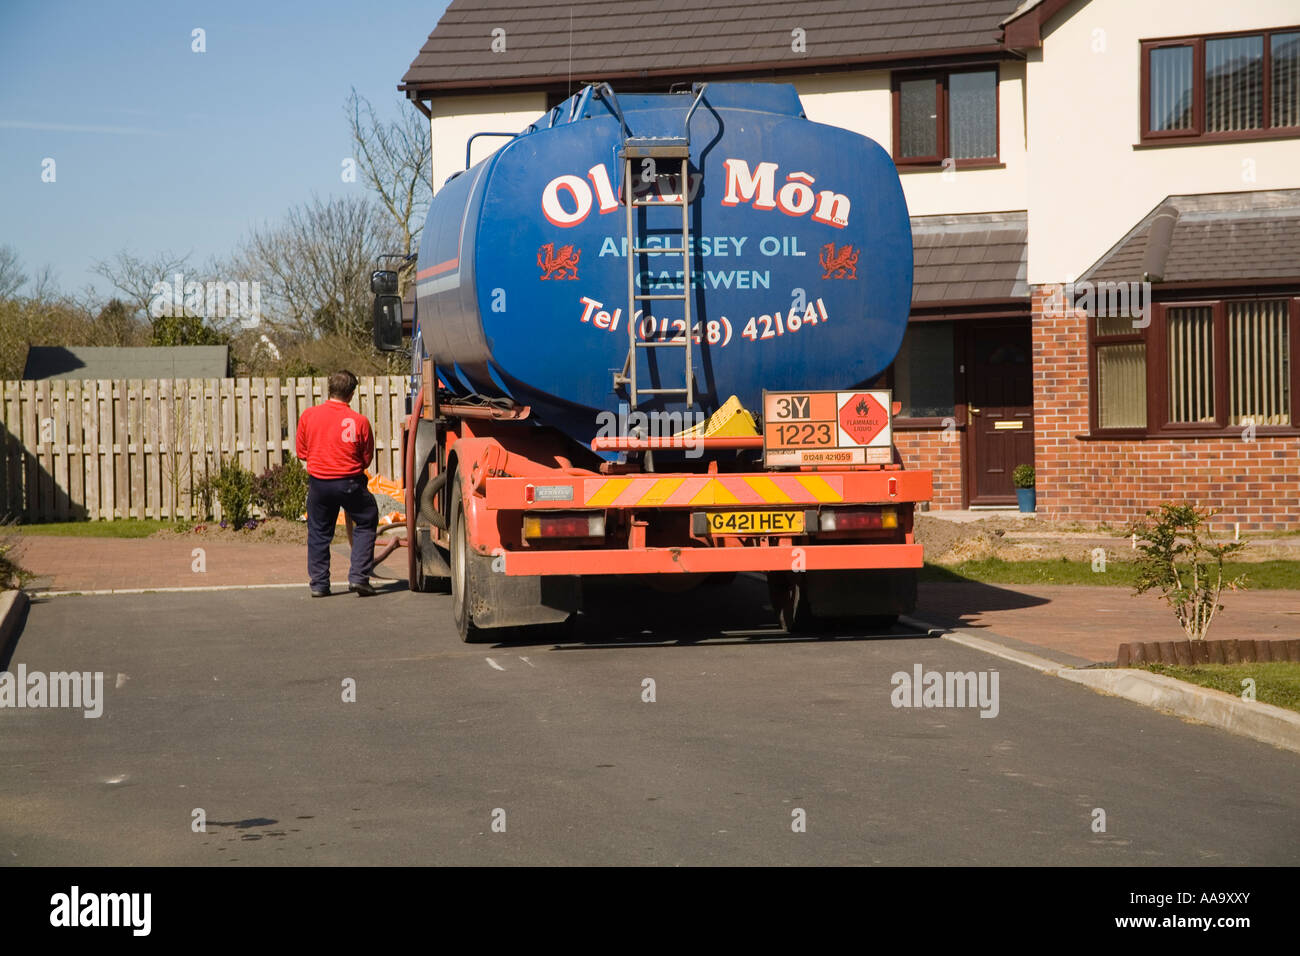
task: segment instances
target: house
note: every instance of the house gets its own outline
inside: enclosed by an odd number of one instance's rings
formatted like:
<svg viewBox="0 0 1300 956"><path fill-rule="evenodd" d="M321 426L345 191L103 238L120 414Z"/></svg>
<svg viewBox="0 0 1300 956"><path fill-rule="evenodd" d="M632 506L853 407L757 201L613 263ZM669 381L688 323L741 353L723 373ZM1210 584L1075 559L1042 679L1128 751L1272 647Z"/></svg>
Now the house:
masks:
<svg viewBox="0 0 1300 956"><path fill-rule="evenodd" d="M618 89L666 89L673 83L723 78L792 83L810 119L860 132L882 144L895 159L913 219L915 274L912 314L901 351L885 379L902 406L895 439L905 464L935 472L935 509L998 507L1014 502L1010 471L1020 462L1037 465L1039 512L1051 518L1122 522L1168 499L1191 499L1224 509L1220 522L1255 531L1300 528L1300 368L1292 353L1300 331L1300 13L1292 0L1147 2L1116 0L877 0L763 3L722 0L706 5L667 0L651 10L623 0L566 8L534 2L453 0L404 77L401 88L431 119L434 187L500 142L476 133L518 131L588 81L607 80Z"/></svg>
<svg viewBox="0 0 1300 956"><path fill-rule="evenodd" d="M26 380L61 379L160 379L223 378L228 376L230 368L229 346L216 346L135 347L33 346L29 348L22 378Z"/></svg>

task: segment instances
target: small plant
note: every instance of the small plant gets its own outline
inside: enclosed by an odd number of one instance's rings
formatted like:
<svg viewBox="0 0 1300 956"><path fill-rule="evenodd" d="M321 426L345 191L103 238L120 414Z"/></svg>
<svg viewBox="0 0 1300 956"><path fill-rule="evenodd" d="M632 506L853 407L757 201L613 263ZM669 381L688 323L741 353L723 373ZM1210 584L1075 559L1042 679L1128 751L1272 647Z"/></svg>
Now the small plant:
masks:
<svg viewBox="0 0 1300 956"><path fill-rule="evenodd" d="M1246 574L1225 581L1224 558L1245 549L1245 542L1218 543L1208 525L1218 511L1201 509L1192 504L1166 504L1129 528L1139 539L1135 595L1157 589L1168 604L1189 640L1204 640L1215 616L1224 607L1219 602L1223 590L1245 589Z"/></svg>
<svg viewBox="0 0 1300 956"><path fill-rule="evenodd" d="M197 505L196 516L200 519L199 524L214 517L214 505L216 498L216 489L215 484L217 476L215 472L209 470L192 483L191 499L192 503Z"/></svg>
<svg viewBox="0 0 1300 956"><path fill-rule="evenodd" d="M1035 488L1035 470L1032 465L1022 464L1015 467L1012 473L1012 479L1014 487L1019 488Z"/></svg>
<svg viewBox="0 0 1300 956"><path fill-rule="evenodd" d="M242 528L251 517L255 476L240 466L237 461L231 460L222 464L218 472L211 477L211 486L222 512L222 525Z"/></svg>
<svg viewBox="0 0 1300 956"><path fill-rule="evenodd" d="M21 537L16 528L16 522L0 520L0 591L21 589L35 576L19 563L22 541Z"/></svg>
<svg viewBox="0 0 1300 956"><path fill-rule="evenodd" d="M273 466L254 480L253 493L254 500L266 515L296 520L305 511L308 488L308 476L301 462L294 456L284 464Z"/></svg>

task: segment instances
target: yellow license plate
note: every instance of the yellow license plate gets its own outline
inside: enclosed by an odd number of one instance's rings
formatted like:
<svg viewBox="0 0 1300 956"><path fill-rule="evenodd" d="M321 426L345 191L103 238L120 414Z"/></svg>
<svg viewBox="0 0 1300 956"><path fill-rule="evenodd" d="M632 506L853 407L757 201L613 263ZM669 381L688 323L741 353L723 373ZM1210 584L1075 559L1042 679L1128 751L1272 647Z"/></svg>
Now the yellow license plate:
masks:
<svg viewBox="0 0 1300 956"><path fill-rule="evenodd" d="M731 511L707 513L709 533L716 535L744 535L799 534L805 531L805 514L801 511Z"/></svg>

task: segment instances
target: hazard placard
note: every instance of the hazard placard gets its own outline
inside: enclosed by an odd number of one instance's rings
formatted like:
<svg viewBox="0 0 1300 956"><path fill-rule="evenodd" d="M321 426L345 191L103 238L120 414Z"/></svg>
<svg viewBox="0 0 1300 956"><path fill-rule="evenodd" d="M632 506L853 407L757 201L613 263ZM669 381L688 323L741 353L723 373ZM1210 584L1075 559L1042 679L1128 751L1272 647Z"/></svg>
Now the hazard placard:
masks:
<svg viewBox="0 0 1300 956"><path fill-rule="evenodd" d="M891 392L886 389L828 392L765 392L763 421L765 461L766 466L824 466L866 464L887 464L892 461Z"/></svg>

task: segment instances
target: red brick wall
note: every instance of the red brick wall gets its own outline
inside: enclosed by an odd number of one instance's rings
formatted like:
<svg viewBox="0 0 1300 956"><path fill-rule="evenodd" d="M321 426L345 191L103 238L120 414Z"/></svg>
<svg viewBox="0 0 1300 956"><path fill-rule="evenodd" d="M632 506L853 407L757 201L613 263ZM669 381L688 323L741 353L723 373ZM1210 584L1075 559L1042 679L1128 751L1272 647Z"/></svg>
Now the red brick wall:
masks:
<svg viewBox="0 0 1300 956"><path fill-rule="evenodd" d="M1050 519L1122 524L1167 501L1186 500L1223 510L1216 523L1225 529L1240 521L1241 531L1300 530L1300 438L1259 438L1249 442L1237 437L1128 441L1082 441L1075 437L1089 433L1089 384L1086 316L1080 311L1065 313L1047 304L1059 287L1048 285L1034 289L1032 314L1034 379L1035 444L1038 514Z"/></svg>
<svg viewBox="0 0 1300 956"><path fill-rule="evenodd" d="M932 470L934 495L930 507L935 510L961 509L962 505L962 484L961 451L964 439L959 431L901 431L895 430L894 441L904 466L908 470Z"/></svg>

